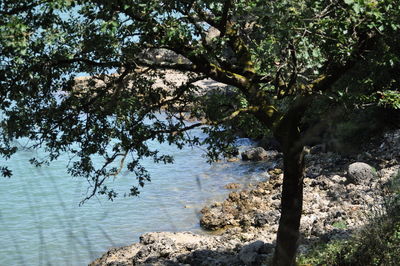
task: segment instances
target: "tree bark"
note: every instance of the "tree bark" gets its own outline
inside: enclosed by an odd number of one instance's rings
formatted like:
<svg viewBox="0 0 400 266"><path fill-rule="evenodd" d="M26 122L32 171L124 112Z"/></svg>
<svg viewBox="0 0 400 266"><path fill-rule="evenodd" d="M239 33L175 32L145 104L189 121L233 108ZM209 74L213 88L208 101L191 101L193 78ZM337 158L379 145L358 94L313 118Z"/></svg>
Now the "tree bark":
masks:
<svg viewBox="0 0 400 266"><path fill-rule="evenodd" d="M293 146L293 150L285 151L284 154L284 175L282 191L281 206L281 214L277 236L277 240L275 252L273 260L273 265L286 266L295 265L296 254L298 246L300 221L302 212L303 194L304 161L303 149L295 144Z"/></svg>
<svg viewBox="0 0 400 266"><path fill-rule="evenodd" d="M305 166L304 159L304 144L299 127L302 117L308 105L308 98L301 99L290 109L282 120L280 125L275 134L282 146L284 161L284 174L282 190L281 207L281 214L277 236L276 248L273 259L273 265L286 266L295 265L297 251L300 232L299 232L303 201L303 183Z"/></svg>

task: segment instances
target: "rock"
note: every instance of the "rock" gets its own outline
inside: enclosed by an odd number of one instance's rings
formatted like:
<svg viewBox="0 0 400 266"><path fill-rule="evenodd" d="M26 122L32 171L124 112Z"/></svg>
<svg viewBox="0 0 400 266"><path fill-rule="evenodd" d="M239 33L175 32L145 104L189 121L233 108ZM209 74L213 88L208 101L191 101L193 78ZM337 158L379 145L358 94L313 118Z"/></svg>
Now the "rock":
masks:
<svg viewBox="0 0 400 266"><path fill-rule="evenodd" d="M239 255L238 255L240 260L245 264L243 265L260 265L259 262L259 255L265 252L264 245L265 245L263 241L258 240L250 244L245 246L240 250Z"/></svg>
<svg viewBox="0 0 400 266"><path fill-rule="evenodd" d="M320 165L313 165L311 166L306 168L306 176L310 178L314 178L320 175L322 171L322 169Z"/></svg>
<svg viewBox="0 0 400 266"><path fill-rule="evenodd" d="M326 152L326 144L317 144L319 145L315 145L310 148L309 152L313 155L321 153Z"/></svg>
<svg viewBox="0 0 400 266"><path fill-rule="evenodd" d="M229 192L228 200L233 201L231 202L236 201L240 199L240 194L237 192L231 192L230 194Z"/></svg>
<svg viewBox="0 0 400 266"><path fill-rule="evenodd" d="M346 178L338 175L334 175L330 178L333 182L337 183L341 183L340 184L345 182L346 180Z"/></svg>
<svg viewBox="0 0 400 266"><path fill-rule="evenodd" d="M225 226L226 224L218 213L213 212L215 211L209 211L211 212L204 213L200 219L200 226L205 229L208 230L216 230Z"/></svg>
<svg viewBox="0 0 400 266"><path fill-rule="evenodd" d="M230 157L232 158L228 158L227 161L228 162L236 162L240 160L238 157Z"/></svg>
<svg viewBox="0 0 400 266"><path fill-rule="evenodd" d="M256 213L254 219L254 226L259 227L261 227L267 224L269 219L270 218L268 214L264 213Z"/></svg>
<svg viewBox="0 0 400 266"><path fill-rule="evenodd" d="M221 33L220 32L217 28L211 26L211 28L210 26L206 33L206 40L207 44L211 44L213 40L214 39L219 37Z"/></svg>
<svg viewBox="0 0 400 266"><path fill-rule="evenodd" d="M257 148L252 148L243 152L242 153L241 155L243 160L258 161L265 159L268 155L267 151L265 150L261 147L255 147Z"/></svg>
<svg viewBox="0 0 400 266"><path fill-rule="evenodd" d="M211 207L213 208L218 207L220 207L224 204L221 202L216 202L212 203Z"/></svg>
<svg viewBox="0 0 400 266"><path fill-rule="evenodd" d="M267 151L265 150L261 147L255 147L257 148L252 148L241 153L242 159L242 160L249 161L259 161L267 159L270 160L277 158L279 156L279 152L278 152L274 150L269 150Z"/></svg>
<svg viewBox="0 0 400 266"><path fill-rule="evenodd" d="M278 176L283 173L282 169L278 168L274 168L276 169L273 169L269 171L268 172L269 175L274 176Z"/></svg>
<svg viewBox="0 0 400 266"><path fill-rule="evenodd" d="M380 178L380 183L385 183L387 182L396 176L400 176L400 165L396 165L396 166L389 167L384 169L381 169L378 173L378 174Z"/></svg>
<svg viewBox="0 0 400 266"><path fill-rule="evenodd" d="M226 185L225 184L224 188L229 189L238 189L242 186L238 183L230 183Z"/></svg>
<svg viewBox="0 0 400 266"><path fill-rule="evenodd" d="M347 182L355 184L371 183L370 182L377 177L377 174L375 169L369 165L365 163L361 162L357 162L349 165L348 169Z"/></svg>

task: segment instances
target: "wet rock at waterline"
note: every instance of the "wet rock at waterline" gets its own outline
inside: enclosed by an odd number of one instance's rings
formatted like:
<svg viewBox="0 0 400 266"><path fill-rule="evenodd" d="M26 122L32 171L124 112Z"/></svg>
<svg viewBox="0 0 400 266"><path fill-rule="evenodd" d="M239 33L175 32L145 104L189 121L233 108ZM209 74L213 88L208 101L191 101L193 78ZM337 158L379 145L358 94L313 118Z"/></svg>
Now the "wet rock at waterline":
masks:
<svg viewBox="0 0 400 266"><path fill-rule="evenodd" d="M249 161L256 161L267 160L265 159L271 160L275 159L278 155L279 154L277 151L271 150L266 151L266 150L261 147L256 147L247 150L241 153L242 159L242 160Z"/></svg>
<svg viewBox="0 0 400 266"><path fill-rule="evenodd" d="M281 180L274 179L273 181L261 182L251 189L238 192L231 192L228 197L229 198L222 203L217 205L211 205L202 209L200 223L202 227L208 230L214 230L223 228L227 226L238 226L245 227L252 226L261 227L268 223L275 223L279 217L279 209L277 208L280 204L279 195L279 189L275 192L273 187L278 187L281 182ZM275 193L271 193L272 190Z"/></svg>
<svg viewBox="0 0 400 266"><path fill-rule="evenodd" d="M235 190L241 188L242 185L238 183L230 183L226 185L223 187L230 190Z"/></svg>
<svg viewBox="0 0 400 266"><path fill-rule="evenodd" d="M267 151L260 147L255 147L257 148L252 148L241 153L242 158L243 160L258 161L262 160L268 156Z"/></svg>

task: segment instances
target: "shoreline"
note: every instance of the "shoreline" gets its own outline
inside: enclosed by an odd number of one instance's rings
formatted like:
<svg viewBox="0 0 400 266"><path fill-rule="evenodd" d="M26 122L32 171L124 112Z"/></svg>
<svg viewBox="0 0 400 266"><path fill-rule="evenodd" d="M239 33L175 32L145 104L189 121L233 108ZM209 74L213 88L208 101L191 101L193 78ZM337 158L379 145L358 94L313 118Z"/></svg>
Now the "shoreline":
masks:
<svg viewBox="0 0 400 266"><path fill-rule="evenodd" d="M282 182L282 170L278 167L268 172L270 180L262 181L242 191L235 185L226 200L217 202L203 208L200 223L203 228L213 230L210 234L196 234L189 232L155 232L142 235L139 242L128 246L111 249L89 265L258 265L272 257L279 219L280 189ZM400 130L387 133L378 145L374 145L356 157L342 157L332 152L324 153L313 147L306 157L307 165L304 183L304 203L301 224L301 242L299 248L300 253L304 252L314 243L347 238L368 221L367 216L372 209L378 209L384 198L384 188L392 176L400 172Z"/></svg>

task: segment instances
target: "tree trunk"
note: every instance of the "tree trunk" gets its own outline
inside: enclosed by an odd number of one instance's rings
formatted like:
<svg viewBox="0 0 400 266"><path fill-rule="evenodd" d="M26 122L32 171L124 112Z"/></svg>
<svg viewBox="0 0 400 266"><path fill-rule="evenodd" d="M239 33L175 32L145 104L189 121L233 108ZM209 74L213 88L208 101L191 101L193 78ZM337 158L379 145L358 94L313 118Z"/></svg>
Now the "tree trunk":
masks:
<svg viewBox="0 0 400 266"><path fill-rule="evenodd" d="M273 260L273 265L280 265L284 266L295 265L296 254L298 246L300 221L302 212L303 192L304 162L303 147L298 147L295 143L292 150L284 151L284 175L282 191L281 208L281 214L277 236L277 240L275 252Z"/></svg>
<svg viewBox="0 0 400 266"><path fill-rule="evenodd" d="M281 214L277 236L276 248L273 259L273 265L286 266L295 265L296 255L298 246L300 221L302 212L303 196L304 160L304 146L298 125L300 124L301 118L305 108L305 104L300 104L288 112L286 117L282 122L279 129L275 133L282 146L284 161L284 174L282 190L281 207Z"/></svg>

